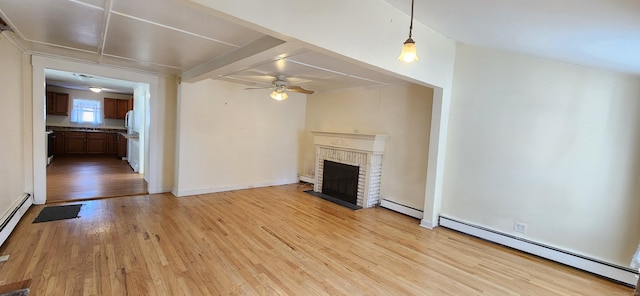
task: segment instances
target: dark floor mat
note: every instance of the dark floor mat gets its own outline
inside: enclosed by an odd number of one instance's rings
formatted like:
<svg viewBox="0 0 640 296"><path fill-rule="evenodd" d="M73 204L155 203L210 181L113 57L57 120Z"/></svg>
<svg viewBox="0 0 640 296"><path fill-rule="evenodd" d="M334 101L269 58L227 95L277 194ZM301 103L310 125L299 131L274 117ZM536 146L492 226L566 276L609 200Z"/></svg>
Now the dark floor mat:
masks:
<svg viewBox="0 0 640 296"><path fill-rule="evenodd" d="M29 290L28 288L26 289L22 289L10 292L0 294L0 296L25 296L29 295Z"/></svg>
<svg viewBox="0 0 640 296"><path fill-rule="evenodd" d="M304 192L314 196L319 197L326 200L334 203L348 208L354 210L358 210L363 208L361 207L342 200L330 196L319 192L316 192L312 190L306 190Z"/></svg>
<svg viewBox="0 0 640 296"><path fill-rule="evenodd" d="M78 214L82 205L83 204L76 204L74 205L54 206L46 207L43 209L33 222L34 223L46 222L59 220L68 219L78 218Z"/></svg>

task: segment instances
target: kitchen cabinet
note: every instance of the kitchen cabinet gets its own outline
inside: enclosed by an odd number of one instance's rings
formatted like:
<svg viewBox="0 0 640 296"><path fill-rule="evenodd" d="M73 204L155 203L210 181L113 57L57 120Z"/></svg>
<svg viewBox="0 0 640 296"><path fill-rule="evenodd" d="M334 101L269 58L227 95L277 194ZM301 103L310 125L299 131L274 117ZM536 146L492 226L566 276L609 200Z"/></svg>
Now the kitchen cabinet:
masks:
<svg viewBox="0 0 640 296"><path fill-rule="evenodd" d="M116 155L117 153L117 142L118 134L116 133L107 133L106 148L106 154L111 155Z"/></svg>
<svg viewBox="0 0 640 296"><path fill-rule="evenodd" d="M118 119L125 119L126 114L128 111L133 109L132 106L132 100L118 100L117 109L117 113Z"/></svg>
<svg viewBox="0 0 640 296"><path fill-rule="evenodd" d="M72 132L66 132L65 137L65 154L85 154L86 132L81 132L74 131Z"/></svg>
<svg viewBox="0 0 640 296"><path fill-rule="evenodd" d="M55 131L54 134L55 137L53 141L53 154L56 155L61 155L65 154L65 133L63 132Z"/></svg>
<svg viewBox="0 0 640 296"><path fill-rule="evenodd" d="M117 137L117 150L116 154L118 158L122 159L122 158L127 156L127 147L128 143L127 142L127 138L121 134L118 134Z"/></svg>
<svg viewBox="0 0 640 296"><path fill-rule="evenodd" d="M98 132L86 132L86 143L85 147L86 151L86 154L106 154L107 138L106 133Z"/></svg>
<svg viewBox="0 0 640 296"><path fill-rule="evenodd" d="M53 151L54 155L62 155L66 154L73 155L106 155L117 156L120 158L127 156L127 139L118 133L114 132L88 131L54 131L55 138L53 144Z"/></svg>
<svg viewBox="0 0 640 296"><path fill-rule="evenodd" d="M63 93L51 92L47 92L46 97L46 113L49 115L55 115L68 116L69 106L69 94Z"/></svg>
<svg viewBox="0 0 640 296"><path fill-rule="evenodd" d="M114 99L104 98L103 104L103 108L104 118L108 118L113 119L117 118L117 101L119 100Z"/></svg>
<svg viewBox="0 0 640 296"><path fill-rule="evenodd" d="M120 99L104 98L104 118L111 119L125 119L125 116L128 111L133 109L133 99Z"/></svg>
<svg viewBox="0 0 640 296"><path fill-rule="evenodd" d="M75 155L90 154L106 154L107 144L107 134L100 132L92 132L70 131L65 133L64 146L65 154Z"/></svg>

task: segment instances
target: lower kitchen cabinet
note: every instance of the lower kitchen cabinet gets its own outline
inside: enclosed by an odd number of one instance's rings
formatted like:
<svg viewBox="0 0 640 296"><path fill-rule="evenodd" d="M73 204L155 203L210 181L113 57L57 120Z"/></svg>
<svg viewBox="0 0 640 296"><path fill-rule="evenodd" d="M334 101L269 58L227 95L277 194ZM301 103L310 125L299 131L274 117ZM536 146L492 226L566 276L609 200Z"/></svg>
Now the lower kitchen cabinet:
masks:
<svg viewBox="0 0 640 296"><path fill-rule="evenodd" d="M53 154L56 155L61 155L65 154L65 132L55 131L54 134L55 138L54 139L53 150Z"/></svg>
<svg viewBox="0 0 640 296"><path fill-rule="evenodd" d="M54 154L61 155L65 154L70 155L116 155L120 158L126 156L127 144L127 139L123 136L117 133L100 132L67 131L63 132L57 131L53 133L56 135L54 142Z"/></svg>
<svg viewBox="0 0 640 296"><path fill-rule="evenodd" d="M86 154L86 132L77 132L65 132L65 154Z"/></svg>
<svg viewBox="0 0 640 296"><path fill-rule="evenodd" d="M122 158L127 156L127 149L128 141L126 137L121 134L118 134L117 137L117 146L116 150L117 150L116 154L118 158Z"/></svg>
<svg viewBox="0 0 640 296"><path fill-rule="evenodd" d="M106 144L107 138L106 133L98 132L86 132L86 154L106 154Z"/></svg>
<svg viewBox="0 0 640 296"><path fill-rule="evenodd" d="M106 136L107 136L106 145L106 154L111 155L116 155L117 153L117 139L119 134L115 133L107 133Z"/></svg>

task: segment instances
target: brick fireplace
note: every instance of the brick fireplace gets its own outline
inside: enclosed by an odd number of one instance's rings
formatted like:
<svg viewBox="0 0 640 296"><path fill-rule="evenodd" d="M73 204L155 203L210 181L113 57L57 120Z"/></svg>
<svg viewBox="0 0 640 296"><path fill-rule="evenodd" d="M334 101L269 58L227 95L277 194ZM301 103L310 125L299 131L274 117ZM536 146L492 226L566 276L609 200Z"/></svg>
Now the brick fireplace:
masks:
<svg viewBox="0 0 640 296"><path fill-rule="evenodd" d="M318 192L322 192L323 177L325 160L359 167L356 205L365 208L371 207L380 203L380 187L382 167L382 160L385 148L385 143L389 136L385 135L355 134L312 131L314 138L314 142L316 149L316 165L315 174L314 191Z"/></svg>

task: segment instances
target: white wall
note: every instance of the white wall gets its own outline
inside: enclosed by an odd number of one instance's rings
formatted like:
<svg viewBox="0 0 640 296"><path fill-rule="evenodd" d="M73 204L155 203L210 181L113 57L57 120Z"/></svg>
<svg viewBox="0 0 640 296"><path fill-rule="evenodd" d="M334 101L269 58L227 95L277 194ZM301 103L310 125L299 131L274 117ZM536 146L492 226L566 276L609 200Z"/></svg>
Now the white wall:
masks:
<svg viewBox="0 0 640 296"><path fill-rule="evenodd" d="M26 130L23 125L24 119L23 86L23 71L22 54L4 36L0 35L0 63L2 70L0 74L0 80L3 84L0 88L0 101L2 105L2 116L0 116L0 135L2 135L2 142L0 146L0 162L2 169L0 169L0 218L5 217L26 191L31 192L26 186L23 160L25 151L23 138Z"/></svg>
<svg viewBox="0 0 640 296"><path fill-rule="evenodd" d="M134 96L130 95L116 94L104 92L96 93L89 91L71 89L53 86L47 86L46 90L56 92L69 94L69 115L71 114L72 100L75 98L79 98L95 100L100 100L104 109L103 98L126 99L130 99ZM46 125L49 126L76 127L91 127L119 129L124 129L124 120L116 119L104 119L101 125L97 126L89 124L78 124L70 122L70 116L50 115L46 115Z"/></svg>
<svg viewBox="0 0 640 296"><path fill-rule="evenodd" d="M306 96L292 92L287 100L279 102L268 97L269 90L243 90L246 86L222 81L205 80L195 83L181 83L178 100L177 139L177 183L173 194L180 196L236 189L281 184L296 183L299 154L299 145L304 124Z"/></svg>
<svg viewBox="0 0 640 296"><path fill-rule="evenodd" d="M528 223L526 238L627 267L640 238L640 183L638 179L640 172L640 78L565 64L542 59L461 45L457 50L453 92L451 104L443 196L442 214L515 235L513 227L516 220Z"/></svg>
<svg viewBox="0 0 640 296"><path fill-rule="evenodd" d="M408 206L422 210L424 205L432 102L433 90L429 88L411 84L404 84L399 86L354 89L316 94L309 96L307 101L305 142L304 149L304 161L301 174L313 178L315 170L315 149L311 131L319 131L370 134L382 134L389 135L383 160L381 191L381 197Z"/></svg>
<svg viewBox="0 0 640 296"><path fill-rule="evenodd" d="M154 116L147 116L145 145L145 160L144 164L145 178L149 184L157 184L156 188L148 188L150 193L170 192L174 188L176 132L177 100L177 88L176 77L170 76L166 77L159 77L158 82L158 91L155 97L149 98L148 114ZM157 172L157 174L148 174L153 171ZM155 178L155 180L148 180L151 178Z"/></svg>

